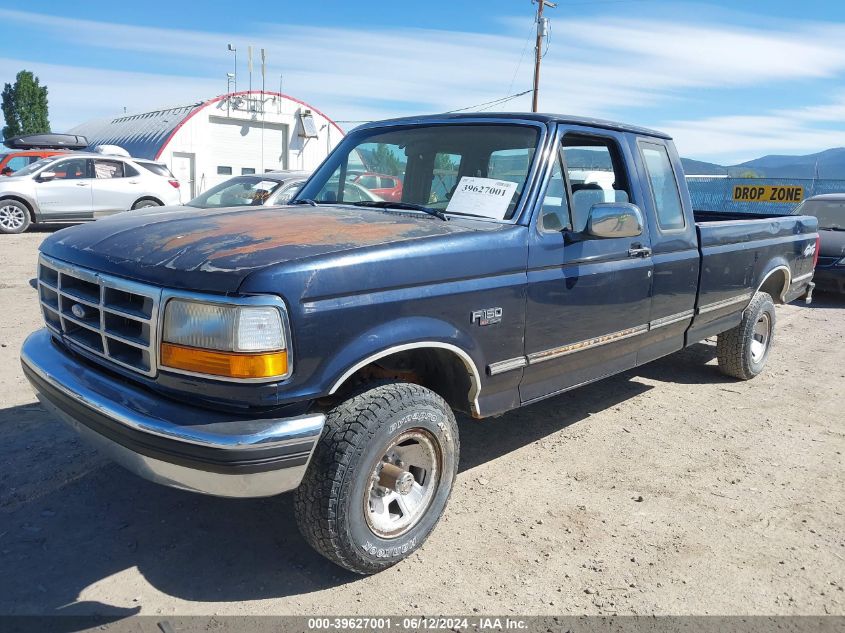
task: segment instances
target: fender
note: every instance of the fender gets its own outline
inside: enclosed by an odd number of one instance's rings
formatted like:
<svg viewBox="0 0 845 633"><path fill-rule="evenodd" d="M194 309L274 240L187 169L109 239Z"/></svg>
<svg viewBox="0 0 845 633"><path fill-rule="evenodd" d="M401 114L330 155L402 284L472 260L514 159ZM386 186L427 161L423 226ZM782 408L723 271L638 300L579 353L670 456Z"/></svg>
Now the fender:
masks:
<svg viewBox="0 0 845 633"><path fill-rule="evenodd" d="M42 215L36 200L29 196L18 192L10 193L0 193L0 200L7 199L15 200L24 204L31 210L33 222L37 223L42 221Z"/></svg>
<svg viewBox="0 0 845 633"><path fill-rule="evenodd" d="M412 349L434 348L447 350L455 354L464 364L470 379L470 390L468 397L475 415L479 412L478 399L482 389L481 376L478 367L484 365L475 357L481 354L474 340L470 335L453 324L429 317L404 317L380 325L361 334L348 344L339 350L325 370L318 382L331 385L328 395L336 393L346 380L361 368L374 361L395 353Z"/></svg>
<svg viewBox="0 0 845 633"><path fill-rule="evenodd" d="M787 261L782 257L777 257L770 261L767 266L767 272L761 276L761 280L757 286L754 294L760 290L772 276L779 271L785 271L785 282L778 296L773 298L783 302L792 282L792 271ZM745 307L750 304L749 300ZM752 293L752 300L754 295Z"/></svg>

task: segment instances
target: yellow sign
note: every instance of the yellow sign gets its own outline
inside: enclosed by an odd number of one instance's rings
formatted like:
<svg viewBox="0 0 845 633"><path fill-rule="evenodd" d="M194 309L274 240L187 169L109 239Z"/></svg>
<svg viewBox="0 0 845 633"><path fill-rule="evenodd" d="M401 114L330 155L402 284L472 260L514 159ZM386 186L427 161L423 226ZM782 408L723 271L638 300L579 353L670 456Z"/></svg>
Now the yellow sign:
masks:
<svg viewBox="0 0 845 633"><path fill-rule="evenodd" d="M735 185L733 188L733 201L752 202L798 203L803 199L804 191L802 186L780 185L771 186L769 185Z"/></svg>

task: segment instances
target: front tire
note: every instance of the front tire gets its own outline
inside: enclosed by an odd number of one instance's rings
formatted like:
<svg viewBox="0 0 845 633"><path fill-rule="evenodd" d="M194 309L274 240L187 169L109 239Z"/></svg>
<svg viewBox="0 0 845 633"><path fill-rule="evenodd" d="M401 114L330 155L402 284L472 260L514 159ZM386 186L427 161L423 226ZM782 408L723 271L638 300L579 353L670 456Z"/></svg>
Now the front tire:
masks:
<svg viewBox="0 0 845 633"><path fill-rule="evenodd" d="M133 210L162 206L159 202L153 199L147 198L142 198L133 204L131 208Z"/></svg>
<svg viewBox="0 0 845 633"><path fill-rule="evenodd" d="M722 373L741 380L749 380L760 374L763 370L773 343L775 320L775 306L769 293L757 292L743 314L742 320L739 325L718 335L717 342L718 365Z"/></svg>
<svg viewBox="0 0 845 633"><path fill-rule="evenodd" d="M31 218L28 210L25 205L15 200L0 200L0 233L7 234L17 234L25 232L31 226Z"/></svg>
<svg viewBox="0 0 845 633"><path fill-rule="evenodd" d="M372 574L394 565L419 548L438 523L450 495L458 467L459 447L458 430L453 412L442 398L427 388L413 384L392 382L370 386L329 411L324 430L306 474L295 495L296 521L305 540L321 554L343 568L361 574Z"/></svg>

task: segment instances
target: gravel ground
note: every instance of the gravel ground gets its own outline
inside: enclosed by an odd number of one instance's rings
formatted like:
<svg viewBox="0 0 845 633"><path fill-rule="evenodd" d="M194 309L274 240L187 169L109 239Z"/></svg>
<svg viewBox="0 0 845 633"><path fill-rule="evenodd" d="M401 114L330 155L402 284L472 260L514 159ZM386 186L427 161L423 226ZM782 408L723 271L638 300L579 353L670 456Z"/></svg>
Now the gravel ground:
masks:
<svg viewBox="0 0 845 633"><path fill-rule="evenodd" d="M717 373L713 340L635 370L489 421L461 420L462 468L444 520L420 551L390 570L366 579L345 573L309 550L295 529L290 495L264 500L227 500L203 497L149 484L99 457L38 406L19 368L18 351L25 335L40 326L36 295L27 282L34 276L37 246L48 231L0 239L0 570L0 614L373 614L494 613L507 614L845 614L845 490L842 459L845 446L845 298L819 295L815 304L778 307L777 341L764 376L743 384Z"/></svg>

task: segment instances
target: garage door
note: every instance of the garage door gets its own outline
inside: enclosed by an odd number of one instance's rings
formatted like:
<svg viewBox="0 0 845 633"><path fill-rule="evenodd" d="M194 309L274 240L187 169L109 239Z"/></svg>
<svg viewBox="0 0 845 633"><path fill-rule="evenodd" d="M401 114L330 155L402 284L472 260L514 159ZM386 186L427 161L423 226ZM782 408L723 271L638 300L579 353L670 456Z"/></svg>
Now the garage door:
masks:
<svg viewBox="0 0 845 633"><path fill-rule="evenodd" d="M264 122L263 127L261 121L239 121L221 117L211 116L209 120L211 125L212 133L208 143L211 154L217 162L216 167L229 168L232 176L248 173L260 173L272 169L283 169L287 167L288 126L284 124ZM219 173L224 170L217 169L218 182L228 177Z"/></svg>

